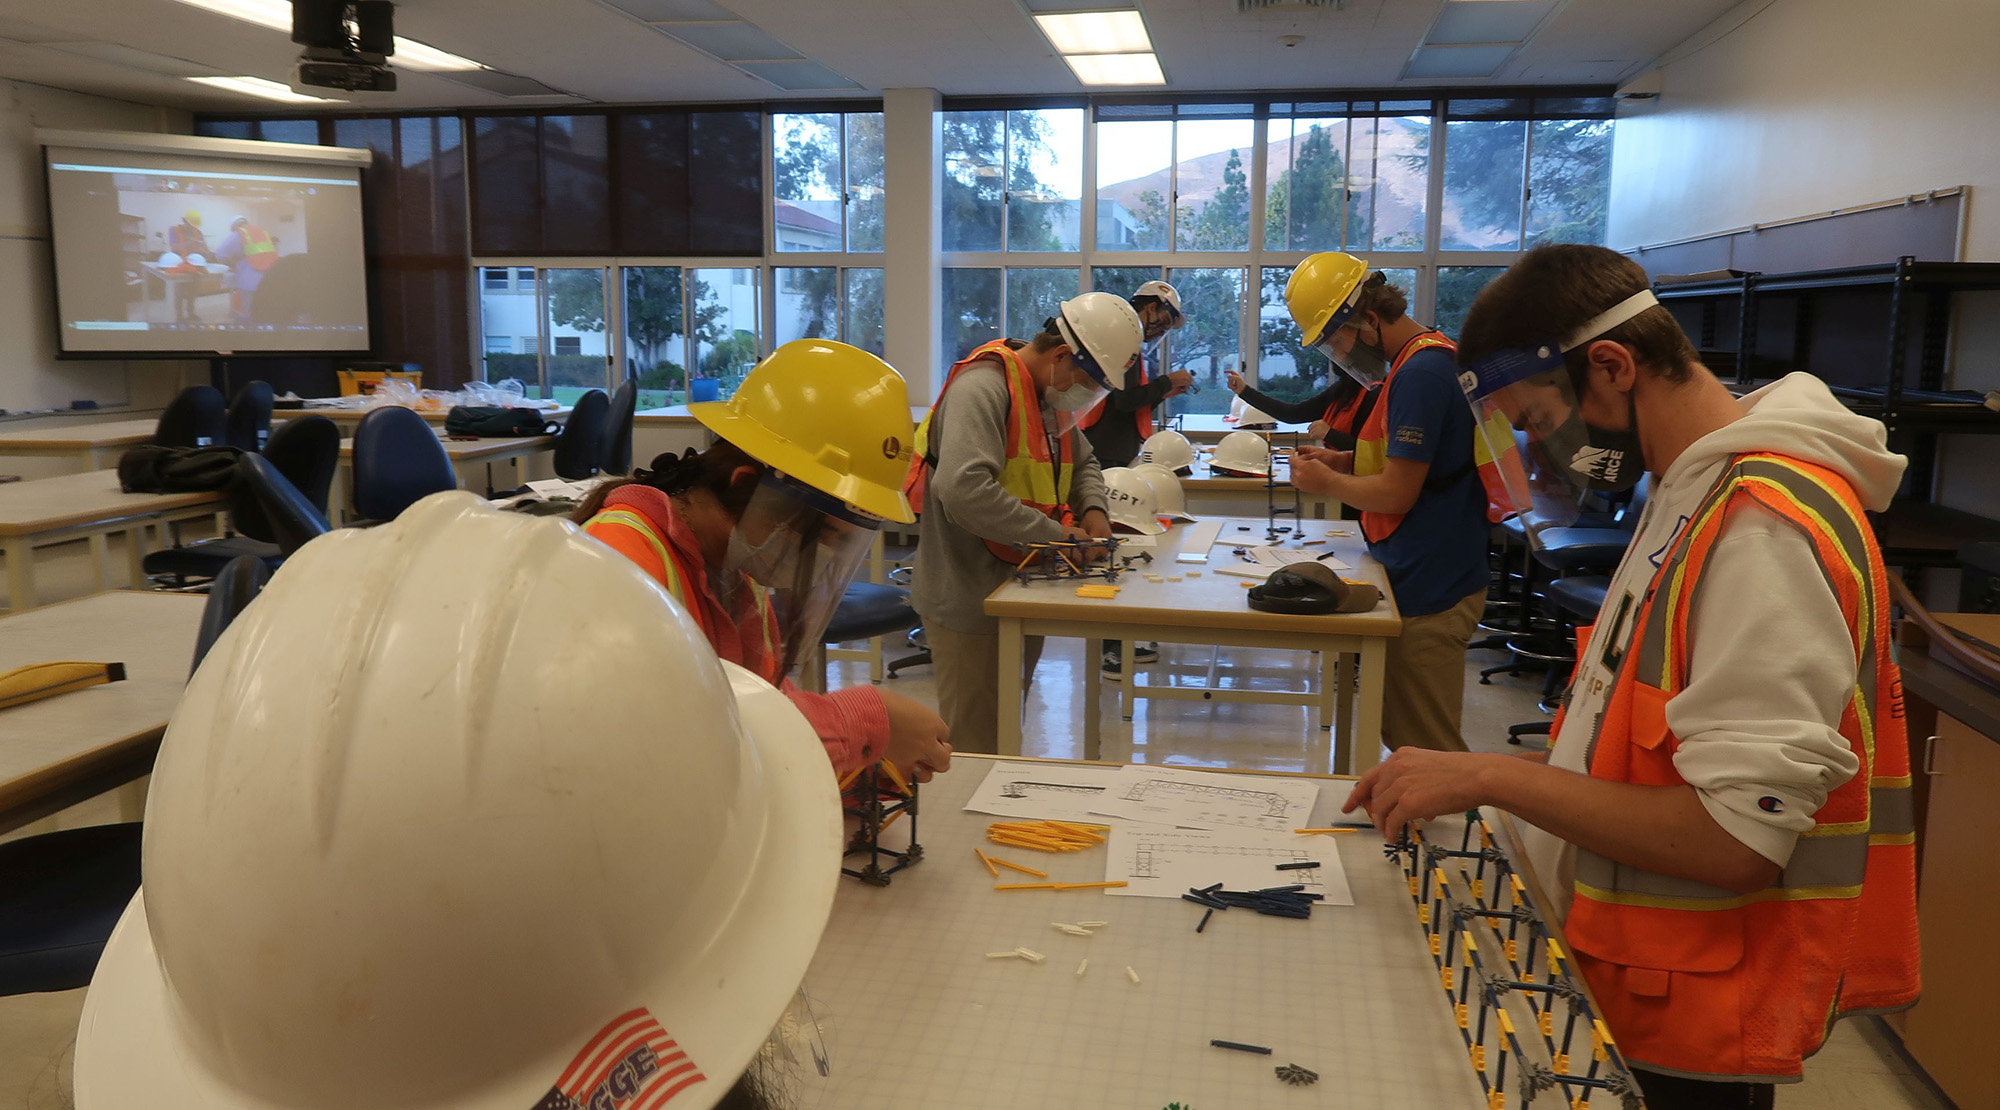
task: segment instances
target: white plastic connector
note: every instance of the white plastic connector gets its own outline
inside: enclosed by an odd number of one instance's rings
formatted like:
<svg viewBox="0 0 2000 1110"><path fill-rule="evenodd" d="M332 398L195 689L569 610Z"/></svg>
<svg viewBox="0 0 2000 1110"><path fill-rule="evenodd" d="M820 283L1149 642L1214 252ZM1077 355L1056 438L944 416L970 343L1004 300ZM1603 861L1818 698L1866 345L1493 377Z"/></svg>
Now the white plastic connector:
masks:
<svg viewBox="0 0 2000 1110"><path fill-rule="evenodd" d="M1088 929L1096 929L1105 927L1108 923L1103 921L1081 921L1077 923L1080 927Z"/></svg>
<svg viewBox="0 0 2000 1110"><path fill-rule="evenodd" d="M986 958L991 959L1020 958L1020 952L1015 950L991 952L986 953Z"/></svg>
<svg viewBox="0 0 2000 1110"><path fill-rule="evenodd" d="M1125 970L1128 977L1132 983L1137 984L1141 982L1140 977L1136 971L1128 965Z"/></svg>
<svg viewBox="0 0 2000 1110"><path fill-rule="evenodd" d="M1015 951L1020 957L1031 961L1038 964L1044 961L1046 957L1043 954L1024 947L1018 947Z"/></svg>

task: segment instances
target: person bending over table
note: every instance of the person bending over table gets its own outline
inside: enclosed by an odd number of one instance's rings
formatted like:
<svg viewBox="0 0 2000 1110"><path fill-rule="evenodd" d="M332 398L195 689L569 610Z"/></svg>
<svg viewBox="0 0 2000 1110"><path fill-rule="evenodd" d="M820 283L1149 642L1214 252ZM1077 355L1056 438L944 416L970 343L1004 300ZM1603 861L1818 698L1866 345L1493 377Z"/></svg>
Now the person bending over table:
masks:
<svg viewBox="0 0 2000 1110"><path fill-rule="evenodd" d="M631 478L602 482L572 516L587 533L629 557L685 605L718 654L782 688L815 727L839 775L886 758L921 782L950 767L950 730L936 713L912 699L868 685L821 695L800 689L787 677L815 647L885 518L907 523L914 519L899 487L907 466L912 432L903 378L879 358L845 343L813 339L787 343L749 373L730 401L693 403L690 413L719 438L706 451L661 455Z"/></svg>
<svg viewBox="0 0 2000 1110"><path fill-rule="evenodd" d="M1025 558L1018 544L1107 537L1112 534L1098 461L1075 422L1119 385L1140 354L1144 326L1130 303L1110 293L1090 292L1065 302L1032 341L1002 339L981 345L953 366L937 400L920 427L904 492L923 509L914 568L914 598L934 660L939 705L957 750L994 754L998 747L998 624L983 611L983 601ZM1027 670L1032 671L1041 649L1040 637L1023 643Z"/></svg>
<svg viewBox="0 0 2000 1110"><path fill-rule="evenodd" d="M1460 351L1482 427L1508 438L1520 427L1544 472L1580 490L1627 490L1650 471L1653 490L1593 627L1579 630L1576 671L1545 762L1498 755L1400 750L1360 779L1344 808L1364 807L1388 837L1410 823L1490 804L1520 816L1534 870L1559 904L1570 950L1653 1109L1772 1106L1774 1083L1794 1082L1838 1016L1907 1008L1919 991L1911 781L1899 676L1890 651L1886 570L1864 511L1887 508L1906 468L1879 421L1848 411L1819 379L1797 372L1738 400L1704 365L1635 262L1597 246L1537 247L1481 292L1467 316ZM1576 502L1535 489L1535 516L1559 524Z"/></svg>

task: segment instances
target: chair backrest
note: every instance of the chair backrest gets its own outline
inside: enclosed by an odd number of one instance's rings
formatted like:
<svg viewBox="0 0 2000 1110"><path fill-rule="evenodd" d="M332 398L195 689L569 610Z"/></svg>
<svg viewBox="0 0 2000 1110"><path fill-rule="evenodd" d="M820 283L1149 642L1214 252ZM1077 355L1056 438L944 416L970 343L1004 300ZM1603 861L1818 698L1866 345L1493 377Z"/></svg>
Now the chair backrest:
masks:
<svg viewBox="0 0 2000 1110"><path fill-rule="evenodd" d="M430 494L458 488L457 477L446 449L431 426L413 410L399 406L381 406L369 412L356 427L352 457L353 508L363 517L380 522L393 519L410 505Z"/></svg>
<svg viewBox="0 0 2000 1110"><path fill-rule="evenodd" d="M262 454L313 506L323 516L327 514L330 486L338 466L341 437L339 426L328 417L312 414L290 418L272 432Z"/></svg>
<svg viewBox="0 0 2000 1110"><path fill-rule="evenodd" d="M331 530L326 518L266 457L246 453L238 459L235 478L229 490L230 511L237 530L250 538L277 545L286 557L312 539Z"/></svg>
<svg viewBox="0 0 2000 1110"><path fill-rule="evenodd" d="M226 416L225 433L227 444L245 451L258 452L263 450L269 437L273 403L273 392L270 384L260 381L251 381L241 387L230 401Z"/></svg>
<svg viewBox="0 0 2000 1110"><path fill-rule="evenodd" d="M162 414L156 427L154 441L157 445L172 447L203 447L224 445L226 433L226 410L222 394L212 386L199 385L187 388L177 395Z"/></svg>
<svg viewBox="0 0 2000 1110"><path fill-rule="evenodd" d="M212 581L199 626L190 675L198 667L216 640L237 615L245 609L268 581L271 573L264 561L255 555L241 555L227 563Z"/></svg>
<svg viewBox="0 0 2000 1110"><path fill-rule="evenodd" d="M591 477L597 473L604 453L604 439L609 400L604 391L592 389L579 397L561 433L557 436L554 448L553 468L556 475L567 480L578 480Z"/></svg>
<svg viewBox="0 0 2000 1110"><path fill-rule="evenodd" d="M604 473L622 475L630 472L632 460L632 435L638 388L635 380L627 379L612 396L604 427L604 451L600 467Z"/></svg>

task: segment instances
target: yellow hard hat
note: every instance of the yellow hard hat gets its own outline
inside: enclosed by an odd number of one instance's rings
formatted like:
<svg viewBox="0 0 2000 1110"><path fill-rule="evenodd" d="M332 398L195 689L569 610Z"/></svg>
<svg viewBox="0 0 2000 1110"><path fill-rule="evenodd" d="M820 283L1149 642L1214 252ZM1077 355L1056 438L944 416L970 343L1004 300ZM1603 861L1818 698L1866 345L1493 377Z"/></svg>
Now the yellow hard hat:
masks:
<svg viewBox="0 0 2000 1110"><path fill-rule="evenodd" d="M198 210L190 209L185 212L184 217L185 222L198 227L202 224L202 218L201 214Z"/></svg>
<svg viewBox="0 0 2000 1110"><path fill-rule="evenodd" d="M1342 252L1320 252L1309 256L1294 269L1285 289L1286 303L1291 316L1301 330L1303 346L1312 347L1324 342L1328 335L1350 319L1371 268L1366 261Z"/></svg>
<svg viewBox="0 0 2000 1110"><path fill-rule="evenodd" d="M875 516L904 524L916 519L901 488L909 469L914 435L906 386L900 374L880 358L848 344L822 339L802 339L787 343L750 371L730 401L690 404L690 413L709 430L780 472Z"/></svg>

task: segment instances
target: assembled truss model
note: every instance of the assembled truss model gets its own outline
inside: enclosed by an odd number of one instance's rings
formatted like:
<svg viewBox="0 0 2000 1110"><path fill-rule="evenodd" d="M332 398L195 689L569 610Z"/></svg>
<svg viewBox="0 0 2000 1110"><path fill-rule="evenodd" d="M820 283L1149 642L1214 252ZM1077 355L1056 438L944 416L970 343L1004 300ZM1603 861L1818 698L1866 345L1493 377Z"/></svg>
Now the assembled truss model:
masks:
<svg viewBox="0 0 2000 1110"><path fill-rule="evenodd" d="M1563 1106L1584 1110L1599 1092L1616 1099L1619 1110L1638 1110L1643 1104L1636 1082L1553 933L1482 816L1468 811L1457 849L1445 848L1410 833L1384 851L1401 865L1449 1002L1491 1110L1505 1110L1510 1056L1522 1107L1533 1107L1537 1096L1560 1087ZM1538 1034L1541 1051L1531 1056L1508 1009L1527 1017ZM1581 1071L1574 1067L1579 1032L1588 1032L1591 1056Z"/></svg>
<svg viewBox="0 0 2000 1110"><path fill-rule="evenodd" d="M1125 568L1117 553L1122 540L1115 536L1107 538L1081 540L1073 539L1019 545L1025 557L1016 565L1015 576L1024 586L1030 582L1096 579L1115 583ZM1101 556L1092 561L1091 552L1100 552ZM1146 561L1150 563L1150 555L1140 552Z"/></svg>
<svg viewBox="0 0 2000 1110"><path fill-rule="evenodd" d="M1289 481L1280 483L1277 478L1277 447L1274 434L1266 437L1271 460L1266 469L1267 519L1266 538L1273 541L1295 533L1303 537L1303 497L1297 486ZM1295 467L1297 459L1298 433L1287 433L1292 441L1287 449L1288 469ZM1280 490L1289 490L1290 506L1280 504ZM1292 522L1281 526L1279 520L1287 517Z"/></svg>
<svg viewBox="0 0 2000 1110"><path fill-rule="evenodd" d="M893 874L923 859L923 850L917 839L918 793L916 784L905 780L888 759L850 773L840 784L844 814L859 821L844 850L844 857L865 856L859 867L843 865L842 872L871 885L887 886ZM909 837L908 847L899 851L882 846L882 833L907 814Z"/></svg>

